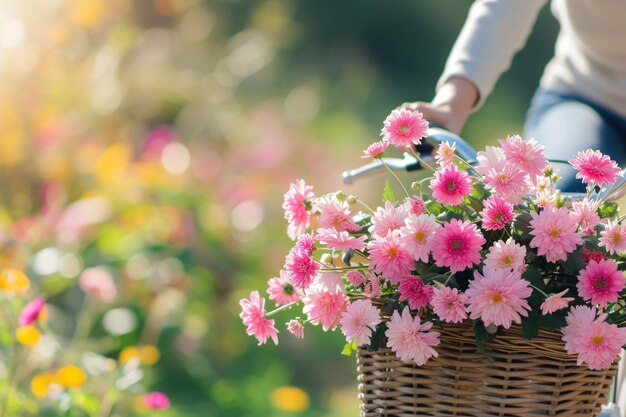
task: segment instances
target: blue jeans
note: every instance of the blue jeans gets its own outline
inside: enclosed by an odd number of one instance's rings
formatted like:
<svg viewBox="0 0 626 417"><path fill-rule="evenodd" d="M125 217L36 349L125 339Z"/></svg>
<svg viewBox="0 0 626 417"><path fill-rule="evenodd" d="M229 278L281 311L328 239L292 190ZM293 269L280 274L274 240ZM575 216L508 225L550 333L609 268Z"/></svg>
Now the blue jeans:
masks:
<svg viewBox="0 0 626 417"><path fill-rule="evenodd" d="M535 94L528 112L525 127L525 136L529 138L534 137L537 141L545 146L545 154L548 159L570 160L578 151L589 149L599 150L613 159L622 167L626 161L626 118L617 114L583 98L550 90L540 89ZM580 180L575 178L576 172L572 167L566 164L554 164L562 178L556 186L563 191L580 192L585 191L585 186Z"/></svg>

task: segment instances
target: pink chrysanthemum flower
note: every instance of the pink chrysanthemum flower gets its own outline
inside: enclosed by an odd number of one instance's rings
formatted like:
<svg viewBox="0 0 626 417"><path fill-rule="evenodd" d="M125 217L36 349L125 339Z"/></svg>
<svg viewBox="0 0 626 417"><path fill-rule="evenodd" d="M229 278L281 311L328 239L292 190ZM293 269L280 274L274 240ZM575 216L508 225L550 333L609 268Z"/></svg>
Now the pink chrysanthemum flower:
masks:
<svg viewBox="0 0 626 417"><path fill-rule="evenodd" d="M302 248L303 245L296 244L287 255L284 269L287 273L290 282L296 287L302 289L306 289L310 284L312 280L317 273L320 267L312 256L310 251Z"/></svg>
<svg viewBox="0 0 626 417"><path fill-rule="evenodd" d="M381 158L388 147L389 143L383 140L375 142L368 146L363 152L362 158Z"/></svg>
<svg viewBox="0 0 626 417"><path fill-rule="evenodd" d="M477 271L473 272L475 279L471 281L466 294L469 299L469 306L468 310L471 319L481 318L485 325L493 324L497 326L501 325L507 330L513 323L521 324L521 316L527 317L531 309L526 300L532 294L532 289L527 281L521 278L520 273L507 271L501 269L495 270L485 267L482 275Z"/></svg>
<svg viewBox="0 0 626 417"><path fill-rule="evenodd" d="M444 141L446 142L441 143L438 148L436 153L435 158L439 165L443 168L453 163L454 156L456 149L456 144L454 141L451 146L448 141Z"/></svg>
<svg viewBox="0 0 626 417"><path fill-rule="evenodd" d="M468 301L468 297L457 289L444 286L434 290L434 294L431 303L434 313L438 315L441 320L451 323L459 323L467 318L467 310L466 305Z"/></svg>
<svg viewBox="0 0 626 417"><path fill-rule="evenodd" d="M367 282L364 287L364 295L369 298L374 298L379 296L381 292L381 284L379 279L372 273L368 273L368 278Z"/></svg>
<svg viewBox="0 0 626 417"><path fill-rule="evenodd" d="M314 325L322 324L324 332L335 328L342 313L348 305L348 299L343 290L327 290L319 283L315 283L309 287L305 294L303 301L304 306L303 311L307 316L310 323Z"/></svg>
<svg viewBox="0 0 626 417"><path fill-rule="evenodd" d="M522 169L533 179L537 176L543 175L543 169L549 164L543 154L545 147L539 144L533 139L524 140L519 135L509 136L506 140L499 140L507 161Z"/></svg>
<svg viewBox="0 0 626 417"><path fill-rule="evenodd" d="M373 331L381 321L380 316L380 310L372 305L371 299L362 299L352 302L342 314L339 322L342 332L346 337L347 342L351 342L355 340L358 346L368 345Z"/></svg>
<svg viewBox="0 0 626 417"><path fill-rule="evenodd" d="M27 304L22 310L20 314L18 322L19 326L25 326L30 324L36 321L44 310L45 308L45 302L42 298L38 297Z"/></svg>
<svg viewBox="0 0 626 417"><path fill-rule="evenodd" d="M405 275L409 274L414 265L414 259L403 244L399 230L392 230L385 237L377 236L373 236L375 240L368 242L368 249L370 257L370 269L377 273L382 275L391 282L395 284Z"/></svg>
<svg viewBox="0 0 626 417"><path fill-rule="evenodd" d="M315 238L328 247L332 249L338 249L345 252L351 249L362 251L364 247L364 243L368 236L363 235L358 237L351 236L348 231L340 231L334 228L321 228L317 230L317 234Z"/></svg>
<svg viewBox="0 0 626 417"><path fill-rule="evenodd" d="M593 182L598 185L607 185L616 181L618 177L620 170L616 162L612 160L607 156L596 150L589 149L578 152L568 163L579 171L575 177L581 179L585 183Z"/></svg>
<svg viewBox="0 0 626 417"><path fill-rule="evenodd" d="M548 189L537 192L533 197L533 200L536 205L543 208L550 207L556 207L557 198L558 194L558 190L554 191Z"/></svg>
<svg viewBox="0 0 626 417"><path fill-rule="evenodd" d="M417 316L413 318L410 313L409 307L407 305L400 316L399 311L394 311L391 319L387 325L388 329L385 334L388 338L387 345L400 359L407 362L412 360L419 366L423 365L433 356L437 357L439 355L433 347L440 344L439 336L440 332L429 331L432 327L432 323L426 322L422 324L420 318Z"/></svg>
<svg viewBox="0 0 626 417"><path fill-rule="evenodd" d="M464 196L469 194L472 190L471 180L467 172L460 170L454 165L449 165L444 168L434 173L434 178L429 185L433 192L432 196L440 203L444 205L458 205L462 203Z"/></svg>
<svg viewBox="0 0 626 417"><path fill-rule="evenodd" d="M399 110L395 110L388 116L384 122L384 126L381 132L383 140L396 147L403 149L409 148L413 145L420 145L421 139L427 135L428 123L423 117L422 113L405 109Z"/></svg>
<svg viewBox="0 0 626 417"><path fill-rule="evenodd" d="M576 234L577 224L575 220L569 215L568 210L564 207L556 209L549 207L545 207L539 214L535 212L530 213L532 218L530 225L531 229L530 234L534 236L530 243L530 247L538 249L538 254L545 257L550 262L555 262L559 260L565 260L568 254L574 251L577 245L582 244L582 240L580 236Z"/></svg>
<svg viewBox="0 0 626 417"><path fill-rule="evenodd" d="M498 172L502 171L507 164L503 150L499 147L487 146L484 151L478 152L476 160L477 159L478 164L475 168L476 171L482 175L487 175L493 171Z"/></svg>
<svg viewBox="0 0 626 417"><path fill-rule="evenodd" d="M579 295L586 300L591 300L592 305L599 305L604 307L609 303L617 302L619 292L625 287L625 279L623 273L617 270L617 264L611 259L607 260L603 259L598 262L591 260L585 269L581 270L578 279L577 287Z"/></svg>
<svg viewBox="0 0 626 417"><path fill-rule="evenodd" d="M581 201L576 201L572 203L572 213L571 215L576 222L580 224L580 229L583 231L592 229L600 223L600 218L597 212L597 209L600 204L601 200L593 200L586 198Z"/></svg>
<svg viewBox="0 0 626 417"><path fill-rule="evenodd" d="M463 222L457 219L453 219L449 222L444 222L442 227L437 228L434 239L437 244L433 245L432 250L433 257L437 266L444 267L449 267L452 272L457 272L480 262L480 249L486 242L476 225L469 221Z"/></svg>
<svg viewBox="0 0 626 417"><path fill-rule="evenodd" d="M315 239L309 234L303 234L298 237L296 243L294 246L295 249L306 253L310 255L315 249Z"/></svg>
<svg viewBox="0 0 626 417"><path fill-rule="evenodd" d="M324 228L335 228L341 231L356 232L361 231L361 227L356 224L350 213L349 204L345 201L339 201L333 196L325 196L325 197L318 199L315 204L315 210L319 212L319 227Z"/></svg>
<svg viewBox="0 0 626 417"><path fill-rule="evenodd" d="M526 173L510 163L505 163L501 170L490 170L484 174L484 182L487 189L491 190L503 198L514 204L521 202L521 198L528 192L528 186L526 182Z"/></svg>
<svg viewBox="0 0 626 417"><path fill-rule="evenodd" d="M595 370L605 369L613 363L621 351L621 347L626 341L626 328L621 328L616 325L605 323L606 314L602 314L596 318L596 308L584 306L572 307L566 319L567 325L561 329L563 334L562 340L566 342L565 349L570 354L578 354L578 365L586 363L590 369Z"/></svg>
<svg viewBox="0 0 626 417"><path fill-rule="evenodd" d="M287 328L289 332L297 338L299 339L303 339L304 337L304 326L300 320L295 319L290 321L287 324Z"/></svg>
<svg viewBox="0 0 626 417"><path fill-rule="evenodd" d="M386 236L389 231L397 230L404 226L406 220L409 215L408 206L404 205L400 205L399 207L395 207L392 202L386 201L385 203L385 207L378 207L371 219L372 226L370 227L370 231L373 235Z"/></svg>
<svg viewBox="0 0 626 417"><path fill-rule="evenodd" d="M366 281L366 279L362 272L361 272L357 270L350 270L346 272L346 277L349 282L354 286L357 287L364 284Z"/></svg>
<svg viewBox="0 0 626 417"><path fill-rule="evenodd" d="M302 291L294 287L290 282L288 272L281 270L278 277L271 278L268 282L268 287L267 291L270 300L274 300L277 306L289 304L299 300L302 295Z"/></svg>
<svg viewBox="0 0 626 417"><path fill-rule="evenodd" d="M244 325L248 326L246 332L247 334L255 336L259 343L259 345L266 343L267 339L271 337L275 344L278 344L277 332L278 332L274 325L274 320L270 320L266 318L264 309L265 303L265 299L261 297L257 291L253 291L250 295L250 299L243 299L239 301L243 311L240 314Z"/></svg>
<svg viewBox="0 0 626 417"><path fill-rule="evenodd" d="M604 230L600 234L599 245L606 248L606 250L611 254L626 252L626 226L621 225L616 221L608 220Z"/></svg>
<svg viewBox="0 0 626 417"><path fill-rule="evenodd" d="M435 217L431 215L425 215L415 216L411 215L405 222L405 226L400 229L401 236L401 240L406 248L411 254L415 260L420 260L423 262L428 262L433 240L434 234L438 227Z"/></svg>
<svg viewBox="0 0 626 417"><path fill-rule="evenodd" d="M314 281L315 284L320 287L323 291L336 292L345 292L345 289L343 281L339 272L322 272L317 275Z"/></svg>
<svg viewBox="0 0 626 417"><path fill-rule="evenodd" d="M424 213L425 209L425 205L423 200L417 196L413 196L408 202L409 208L409 212L414 215L418 216Z"/></svg>
<svg viewBox="0 0 626 417"><path fill-rule="evenodd" d="M417 309L427 307L430 303L433 296L434 290L432 286L424 284L422 280L417 276L407 275L401 279L398 290L400 294L399 300L402 301L408 300L411 309Z"/></svg>
<svg viewBox="0 0 626 417"><path fill-rule="evenodd" d="M553 294L546 298L540 307L543 315L551 314L557 311L567 307L570 302L575 299L571 297L562 297L567 293L567 289L557 294Z"/></svg>
<svg viewBox="0 0 626 417"><path fill-rule="evenodd" d="M513 204L495 195L491 195L488 199L484 201L484 208L480 213L482 220L482 225L485 230L501 230L514 219L515 215L514 216Z"/></svg>
<svg viewBox="0 0 626 417"><path fill-rule="evenodd" d="M604 256L602 252L598 251L591 251L586 248L583 248L583 260L585 264L587 264L592 260L599 262L604 259Z"/></svg>
<svg viewBox="0 0 626 417"><path fill-rule="evenodd" d="M291 184L289 190L284 196L284 201L282 207L285 211L285 217L288 222L288 236L294 241L299 235L303 234L310 225L310 211L312 201L315 197L312 186L307 185L305 181L301 179Z"/></svg>
<svg viewBox="0 0 626 417"><path fill-rule="evenodd" d="M512 238L508 238L506 242L500 240L494 243L487 254L485 260L485 265L493 269L504 269L510 271L519 271L525 262L526 250L526 246L521 246L515 242Z"/></svg>

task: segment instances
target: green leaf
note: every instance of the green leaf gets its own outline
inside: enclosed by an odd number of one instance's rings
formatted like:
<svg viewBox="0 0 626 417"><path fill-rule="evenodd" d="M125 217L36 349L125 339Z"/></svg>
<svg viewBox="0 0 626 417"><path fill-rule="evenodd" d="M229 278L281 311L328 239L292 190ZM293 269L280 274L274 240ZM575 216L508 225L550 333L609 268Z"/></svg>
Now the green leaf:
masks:
<svg viewBox="0 0 626 417"><path fill-rule="evenodd" d="M392 187L390 182L387 178L385 185L383 193L383 202L390 201L390 202L394 202L396 201L395 194Z"/></svg>
<svg viewBox="0 0 626 417"><path fill-rule="evenodd" d="M617 203L610 201L604 201L598 208L598 213L601 218L614 218L617 214L619 210L619 207Z"/></svg>
<svg viewBox="0 0 626 417"><path fill-rule="evenodd" d="M526 270L523 274L522 277L533 285L541 290L545 290L545 285L544 280L539 271L539 270L532 266L528 266Z"/></svg>
<svg viewBox="0 0 626 417"><path fill-rule="evenodd" d="M352 264L350 262L354 254L354 248L353 250L352 248L345 252L344 253L342 259L345 264L349 266Z"/></svg>
<svg viewBox="0 0 626 417"><path fill-rule="evenodd" d="M492 335L487 332L483 322L481 320L477 320L473 325L472 329L475 333L477 345L477 353L485 353L485 342L486 342L492 339Z"/></svg>
<svg viewBox="0 0 626 417"><path fill-rule="evenodd" d="M528 317L523 319L522 324L522 337L528 339L532 339L538 336L539 330L539 324L541 317L537 312L531 311Z"/></svg>
<svg viewBox="0 0 626 417"><path fill-rule="evenodd" d="M347 356L351 356L352 354L352 343L346 343L344 346L342 352L341 350L341 355Z"/></svg>
<svg viewBox="0 0 626 417"><path fill-rule="evenodd" d="M567 313L566 309L543 316L542 314L541 318L540 325L547 328L554 329L560 329L567 323L565 318Z"/></svg>
<svg viewBox="0 0 626 417"><path fill-rule="evenodd" d="M565 261L559 261L559 264L563 267L563 271L574 276L577 276L581 270L585 268L586 266L584 262L582 252L582 248L578 247L574 252L568 254Z"/></svg>
<svg viewBox="0 0 626 417"><path fill-rule="evenodd" d="M372 336L371 340L370 345L367 346L367 352L374 352L378 350L383 344L383 339L385 332L387 329L386 323L382 323L377 326L376 330Z"/></svg>

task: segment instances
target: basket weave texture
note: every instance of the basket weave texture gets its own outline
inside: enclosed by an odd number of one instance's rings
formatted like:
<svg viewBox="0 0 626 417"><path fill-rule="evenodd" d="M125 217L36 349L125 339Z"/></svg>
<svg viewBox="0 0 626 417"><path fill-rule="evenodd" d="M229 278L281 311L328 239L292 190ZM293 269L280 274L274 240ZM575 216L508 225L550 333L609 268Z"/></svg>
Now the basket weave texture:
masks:
<svg viewBox="0 0 626 417"><path fill-rule="evenodd" d="M585 366L577 366L575 357L565 352L560 332L541 329L538 338L528 340L521 337L521 329L515 325L485 345L485 353L477 353L476 337L467 322L433 329L440 332L441 344L436 347L439 356L431 358L425 365L419 366L399 360L391 350L384 348L372 353L360 348L358 355L358 375L362 417L387 416L391 417L420 416L469 416L473 417L510 416L528 417L539 416L597 416L608 395L617 367L616 362L608 370L592 371Z"/></svg>

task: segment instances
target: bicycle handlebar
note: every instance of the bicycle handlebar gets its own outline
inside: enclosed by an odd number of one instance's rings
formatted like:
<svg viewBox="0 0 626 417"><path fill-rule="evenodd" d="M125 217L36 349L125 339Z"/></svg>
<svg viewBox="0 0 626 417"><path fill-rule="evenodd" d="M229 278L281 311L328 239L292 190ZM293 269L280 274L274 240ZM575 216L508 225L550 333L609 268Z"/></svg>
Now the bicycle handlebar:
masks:
<svg viewBox="0 0 626 417"><path fill-rule="evenodd" d="M393 170L399 170L414 171L422 169L422 163L414 156L405 151L402 158L383 158L352 170L343 172L342 179L345 184L352 184L354 180L361 177L370 176L384 171L386 165ZM446 141L452 144L456 144L456 153L462 158L472 165L477 163L477 153L472 146L459 136L443 128L431 126L428 130L428 135L423 141L424 145L419 145L418 150L422 149L430 151L434 150L436 146ZM609 201L614 201L626 194L626 170L622 170L618 179L615 183L602 189L597 193L593 193L592 197L605 199ZM573 198L584 198L587 193L562 192L562 196ZM420 155L420 159L427 163L434 162L435 158L429 153Z"/></svg>

